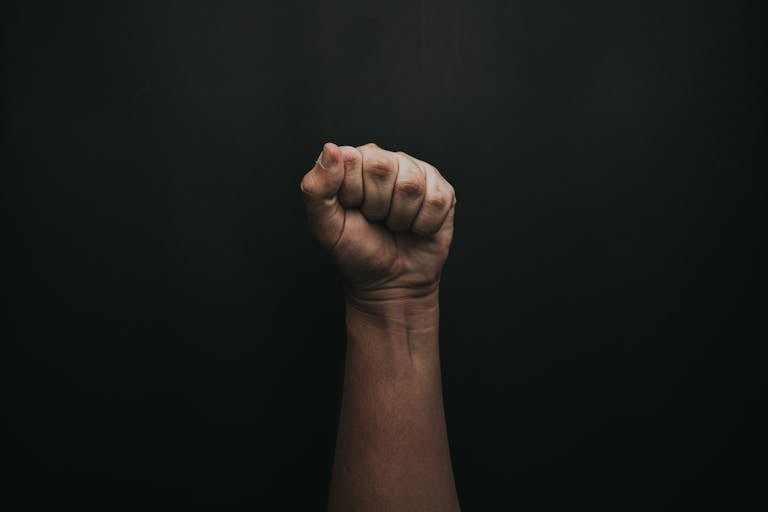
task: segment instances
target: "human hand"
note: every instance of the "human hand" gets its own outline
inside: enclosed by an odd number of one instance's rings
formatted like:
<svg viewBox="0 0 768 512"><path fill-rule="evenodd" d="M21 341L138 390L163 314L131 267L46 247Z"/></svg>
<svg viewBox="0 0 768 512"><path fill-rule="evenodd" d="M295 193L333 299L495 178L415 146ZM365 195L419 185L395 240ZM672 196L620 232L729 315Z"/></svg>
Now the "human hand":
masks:
<svg viewBox="0 0 768 512"><path fill-rule="evenodd" d="M435 167L401 151L393 152L385 150L372 143L357 147L336 145L330 142L325 144L314 166L303 177L300 186L305 201L310 228L319 243L330 252L340 271L348 298L365 302L394 301L431 296L436 297L442 268L447 257L453 234L453 223L456 200L454 190Z"/></svg>

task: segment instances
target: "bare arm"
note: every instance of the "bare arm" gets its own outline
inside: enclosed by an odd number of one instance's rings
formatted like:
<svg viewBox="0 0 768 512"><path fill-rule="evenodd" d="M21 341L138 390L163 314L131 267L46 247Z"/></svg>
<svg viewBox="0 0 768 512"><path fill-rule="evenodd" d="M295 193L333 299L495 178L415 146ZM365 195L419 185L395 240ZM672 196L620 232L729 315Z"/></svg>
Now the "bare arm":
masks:
<svg viewBox="0 0 768 512"><path fill-rule="evenodd" d="M367 304L363 306L348 302L347 309L348 344L343 401L331 487L330 510L458 510L448 447L441 392L438 346L438 302L436 290L432 296L394 304Z"/></svg>
<svg viewBox="0 0 768 512"><path fill-rule="evenodd" d="M452 239L455 198L453 189L433 166L401 152L388 152L372 144L355 148L327 143L316 165L301 180L311 228L320 243L331 252L343 276L346 293L347 353L341 415L330 492L329 509L338 510L459 511L451 466L442 399L438 343L439 307L439 277Z"/></svg>

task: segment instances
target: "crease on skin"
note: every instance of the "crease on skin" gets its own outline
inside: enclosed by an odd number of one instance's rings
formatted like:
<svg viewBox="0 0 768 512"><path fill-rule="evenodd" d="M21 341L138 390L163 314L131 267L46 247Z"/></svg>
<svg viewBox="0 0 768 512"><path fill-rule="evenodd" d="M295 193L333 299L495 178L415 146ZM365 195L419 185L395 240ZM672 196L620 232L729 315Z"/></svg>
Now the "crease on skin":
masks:
<svg viewBox="0 0 768 512"><path fill-rule="evenodd" d="M417 217L423 206L423 200L426 195L427 188L427 171L419 164L417 160L406 152L400 151L399 154L410 161L412 164L422 172L424 179L424 196L422 196L421 201L417 210L406 229L410 231Z"/></svg>
<svg viewBox="0 0 768 512"><path fill-rule="evenodd" d="M409 360L412 365L414 363L413 352L413 346L410 333L406 329L406 344L408 351ZM400 252L398 240L398 237L394 232L392 237L394 242L395 248L395 262L398 262ZM398 174L399 172L399 162L398 164Z"/></svg>
<svg viewBox="0 0 768 512"><path fill-rule="evenodd" d="M327 200L336 204L342 211L343 218L342 221L342 225L338 235L336 239L329 249L332 254L336 251L335 250L341 239L344 232L346 221L346 213L343 208L338 201L338 199L335 195L329 198L326 198ZM316 162L324 171L329 172L331 171L330 167L326 167L322 162L322 156L323 152L321 152L316 161ZM341 163L343 168L344 162L342 157Z"/></svg>
<svg viewBox="0 0 768 512"><path fill-rule="evenodd" d="M431 235L436 236L442 229L451 213L455 208L455 201L453 198L452 201L451 206L450 206L442 217L442 219L436 232Z"/></svg>
<svg viewBox="0 0 768 512"><path fill-rule="evenodd" d="M338 245L343 235L345 229L347 214L344 208L338 202L338 200L336 200L338 204L336 205L341 209L343 217L342 221L342 225L336 240L332 245L330 249L331 254L335 256L335 252Z"/></svg>
<svg viewBox="0 0 768 512"><path fill-rule="evenodd" d="M412 365L414 364L413 349L413 344L411 338L411 334L406 328L406 343L408 351L409 360Z"/></svg>
<svg viewBox="0 0 768 512"><path fill-rule="evenodd" d="M363 199L359 208L362 213L363 209L363 205L365 200L365 170L366 166L365 157L366 152L361 149L359 149L369 145L376 149L378 149L385 153L395 153L384 150L374 143L369 143L357 148L361 155L361 176L363 184ZM381 220L386 222L386 220L389 216L391 210L392 200L394 192L394 182L392 189L390 192L389 201L387 204L387 209ZM396 168L394 175L394 180L396 181L399 174L399 159L395 154ZM380 186L376 183L374 187L380 190Z"/></svg>
<svg viewBox="0 0 768 512"><path fill-rule="evenodd" d="M399 177L400 167L400 159L395 153L396 168L393 185L390 194L387 213L384 219L388 219L391 213L392 205L394 200L394 196L397 185L397 181Z"/></svg>
<svg viewBox="0 0 768 512"><path fill-rule="evenodd" d="M363 203L364 204L366 195L365 190L365 152L360 148L364 146L360 146L356 148L360 155L360 173L361 187L363 191L362 198L360 204L358 208L362 214Z"/></svg>
<svg viewBox="0 0 768 512"><path fill-rule="evenodd" d="M413 219L409 227L412 231L414 226L425 208L426 198L427 192L429 191L430 177L430 173L428 169L416 158L412 158L412 161L421 169L424 174L425 178L425 193L421 203L417 212Z"/></svg>
<svg viewBox="0 0 768 512"><path fill-rule="evenodd" d="M360 157L361 166L360 179L360 195L359 204L357 204L358 209L362 205L365 196L362 173L362 152L358 148L350 146L345 146L341 149L348 148L348 150L355 151ZM342 151L342 160L344 172L344 180L345 182L354 169L356 162L356 158L344 158L344 151ZM342 188L346 185L342 182ZM352 200L353 205L357 203Z"/></svg>
<svg viewBox="0 0 768 512"><path fill-rule="evenodd" d="M360 156L360 180L361 196L360 203L359 207L361 208L363 203L365 199L365 192L363 172L364 157L362 151L358 148L354 148Z"/></svg>

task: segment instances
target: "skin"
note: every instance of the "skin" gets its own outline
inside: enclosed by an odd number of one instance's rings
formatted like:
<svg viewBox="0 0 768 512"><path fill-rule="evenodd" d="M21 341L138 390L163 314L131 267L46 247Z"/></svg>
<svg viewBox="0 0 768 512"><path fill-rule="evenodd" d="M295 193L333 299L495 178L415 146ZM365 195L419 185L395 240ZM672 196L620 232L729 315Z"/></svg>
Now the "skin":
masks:
<svg viewBox="0 0 768 512"><path fill-rule="evenodd" d="M459 511L451 465L442 398L438 342L440 273L450 250L456 201L454 190L435 167L404 152L387 151L372 143L357 147L337 145L327 142L313 167L303 176L300 186L305 202L310 230L335 261L343 281L346 305L347 349L342 406L329 497L329 510Z"/></svg>

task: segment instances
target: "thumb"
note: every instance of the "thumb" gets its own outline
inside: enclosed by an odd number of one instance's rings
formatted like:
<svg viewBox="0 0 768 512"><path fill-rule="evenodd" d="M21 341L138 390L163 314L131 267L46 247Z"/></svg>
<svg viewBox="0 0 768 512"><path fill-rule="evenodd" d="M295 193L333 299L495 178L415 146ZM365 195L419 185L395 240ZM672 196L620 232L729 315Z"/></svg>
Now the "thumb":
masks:
<svg viewBox="0 0 768 512"><path fill-rule="evenodd" d="M337 145L327 142L324 147L313 168L305 174L300 184L300 188L303 194L310 228L317 240L327 249L332 248L340 237L344 222L344 210L338 202L337 194L344 178L344 170L341 155L341 151Z"/></svg>

